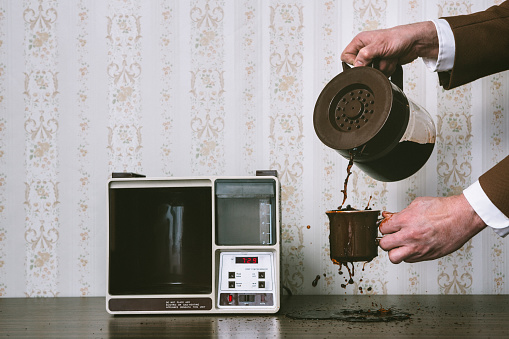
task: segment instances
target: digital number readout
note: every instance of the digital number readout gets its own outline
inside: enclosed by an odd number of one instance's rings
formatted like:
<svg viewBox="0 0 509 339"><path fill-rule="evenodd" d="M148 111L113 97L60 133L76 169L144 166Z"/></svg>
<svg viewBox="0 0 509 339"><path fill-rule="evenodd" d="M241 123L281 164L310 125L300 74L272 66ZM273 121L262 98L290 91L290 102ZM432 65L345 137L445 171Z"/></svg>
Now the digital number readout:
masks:
<svg viewBox="0 0 509 339"><path fill-rule="evenodd" d="M235 257L235 263L246 264L257 264L258 262L258 257Z"/></svg>

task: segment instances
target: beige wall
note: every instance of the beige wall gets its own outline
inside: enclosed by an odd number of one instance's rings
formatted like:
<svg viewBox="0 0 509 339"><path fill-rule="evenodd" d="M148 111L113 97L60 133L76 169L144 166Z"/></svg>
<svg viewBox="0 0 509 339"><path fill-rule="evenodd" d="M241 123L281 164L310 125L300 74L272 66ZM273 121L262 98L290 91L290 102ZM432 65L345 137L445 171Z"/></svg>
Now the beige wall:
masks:
<svg viewBox="0 0 509 339"><path fill-rule="evenodd" d="M254 1L240 0L150 1L22 0L0 2L0 296L88 296L105 294L106 181L112 171L133 171L153 176L250 175L257 169L278 169L283 187L283 270L285 284L296 294L351 294L360 292L380 294L507 293L508 243L487 229L454 254L431 263L392 265L384 252L362 270L357 264L357 285L341 288L344 279L328 258L328 223L324 212L339 205L347 161L320 143L312 126L313 105L322 87L340 71L340 51L358 31L485 9L497 1L396 0ZM437 148L425 168L405 181L387 184L375 181L355 169L351 178L349 204L364 206L371 195L373 208L400 211L418 195L445 196L458 193L509 152L509 82L507 73L498 74L446 93L437 86L437 76L427 71L420 60L404 67L406 94L427 108L438 126ZM311 284L317 275L322 277L315 288Z"/></svg>

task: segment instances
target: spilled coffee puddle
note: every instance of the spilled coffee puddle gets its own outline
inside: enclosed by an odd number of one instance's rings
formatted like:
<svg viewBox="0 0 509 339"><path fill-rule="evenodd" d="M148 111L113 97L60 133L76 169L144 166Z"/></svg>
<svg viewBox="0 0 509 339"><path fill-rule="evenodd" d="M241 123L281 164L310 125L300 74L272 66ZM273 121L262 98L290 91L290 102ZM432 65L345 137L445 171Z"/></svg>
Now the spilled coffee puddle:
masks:
<svg viewBox="0 0 509 339"><path fill-rule="evenodd" d="M377 310L347 310L345 309L337 311L333 310L325 310L321 309L298 312L287 314L286 316L292 319L309 320L338 320L350 322L382 322L401 321L410 319L412 314L393 310L381 308Z"/></svg>

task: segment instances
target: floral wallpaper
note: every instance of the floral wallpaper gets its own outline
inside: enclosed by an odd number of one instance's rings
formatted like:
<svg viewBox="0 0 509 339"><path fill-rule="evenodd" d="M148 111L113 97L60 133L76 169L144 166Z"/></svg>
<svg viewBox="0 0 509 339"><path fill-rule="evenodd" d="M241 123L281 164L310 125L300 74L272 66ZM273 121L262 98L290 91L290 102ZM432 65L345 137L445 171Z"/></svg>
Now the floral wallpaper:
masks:
<svg viewBox="0 0 509 339"><path fill-rule="evenodd" d="M282 272L284 285L295 294L500 294L509 292L505 274L509 271L508 241L486 229L453 254L432 262L392 265L383 251L371 262L355 264L356 279L349 285L329 258L329 223L324 211L338 207L348 161L321 143L314 133L312 118L317 96L330 79L342 71L339 55L348 42L360 31L482 10L502 0L348 0L280 0L100 1L24 0L0 2L0 297L100 296L105 294L106 254L106 183L112 172L138 172L150 176L253 175L257 169L277 169L282 185ZM409 178L396 183L379 183L354 167L350 179L348 204L365 207L368 201L373 208L399 212L418 196L446 196L459 193L509 153L509 78L505 71L451 91L441 90L436 74L428 72L420 59L404 67L404 90L408 97L428 109L437 126L437 142L434 153L424 168Z"/></svg>
<svg viewBox="0 0 509 339"><path fill-rule="evenodd" d="M6 295L6 286L5 279L7 275L5 259L6 260L7 253L6 255L7 233L6 226L7 220L7 216L5 211L5 207L7 199L7 191L6 184L7 176L6 169L7 163L5 154L7 146L7 123L5 114L1 114L0 117L0 295ZM0 93L0 112L6 112L6 102L4 97L6 93L7 85L7 79L6 74L7 68L6 64L7 58L7 51L3 42L6 38L6 17L5 8L0 8Z"/></svg>
<svg viewBox="0 0 509 339"><path fill-rule="evenodd" d="M23 21L24 27L24 93L24 101L25 171L25 218L24 223L25 255L25 296L58 296L59 256L57 250L61 227L60 216L61 211L59 170L60 164L59 152L61 147L58 142L57 133L60 127L60 102L58 61L59 43L55 26L58 18L58 3L54 1L43 3L24 1Z"/></svg>
<svg viewBox="0 0 509 339"><path fill-rule="evenodd" d="M90 53L88 45L90 39L88 29L90 25L90 10L86 5L86 1L78 1L75 5L76 20L77 24L74 45L76 49L76 63L79 67L76 80L77 90L73 96L77 114L74 125L79 146L74 150L78 165L75 172L79 180L76 191L78 198L73 207L76 214L79 236L75 239L77 279L76 287L79 287L79 295L84 296L89 295L90 283L89 277L92 273L89 262L92 249L90 239L93 231L91 214L95 211L91 198L91 176L89 168L90 162L90 151L92 139L89 112L91 106L89 102L91 84L89 66Z"/></svg>
<svg viewBox="0 0 509 339"><path fill-rule="evenodd" d="M270 80L269 84L270 96L269 133L270 147L269 160L271 169L276 169L283 184L281 197L285 202L282 208L282 214L286 215L282 223L283 255L284 259L282 264L283 284L292 290L302 290L304 283L304 252L305 246L303 233L306 226L302 224L304 204L303 179L304 146L303 73L303 46L301 42L304 36L304 7L301 2L271 2L270 11L269 33L270 41Z"/></svg>

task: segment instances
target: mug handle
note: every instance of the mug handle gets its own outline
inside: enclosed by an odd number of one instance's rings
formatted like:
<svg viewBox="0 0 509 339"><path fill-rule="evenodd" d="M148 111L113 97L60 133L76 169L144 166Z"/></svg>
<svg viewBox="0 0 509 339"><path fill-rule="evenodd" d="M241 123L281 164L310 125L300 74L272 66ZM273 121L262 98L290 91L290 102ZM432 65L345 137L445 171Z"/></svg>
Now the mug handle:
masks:
<svg viewBox="0 0 509 339"><path fill-rule="evenodd" d="M376 246L379 246L379 242L383 237L383 235L379 236L378 235L375 239ZM379 228L379 226L384 219L386 218L383 217L379 217L381 218L377 219L376 226L377 224L377 228ZM378 231L379 233L379 230Z"/></svg>

